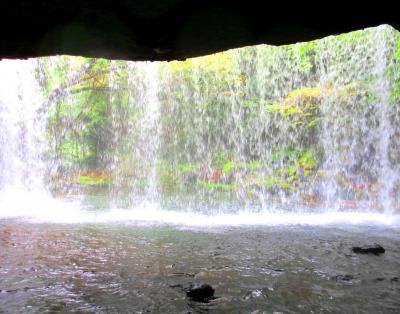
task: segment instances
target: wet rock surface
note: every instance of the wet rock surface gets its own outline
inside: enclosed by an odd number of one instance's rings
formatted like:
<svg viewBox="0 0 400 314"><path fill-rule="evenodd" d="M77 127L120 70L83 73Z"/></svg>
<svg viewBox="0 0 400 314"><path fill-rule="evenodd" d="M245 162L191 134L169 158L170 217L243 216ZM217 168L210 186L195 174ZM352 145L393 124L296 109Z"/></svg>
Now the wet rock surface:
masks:
<svg viewBox="0 0 400 314"><path fill-rule="evenodd" d="M187 287L186 293L187 297L188 297L194 301L200 302L207 303L216 298L214 296L215 290L211 285L203 283L204 284L192 284L188 289Z"/></svg>
<svg viewBox="0 0 400 314"><path fill-rule="evenodd" d="M372 254L377 255L377 256L382 254L385 253L385 249L380 245L378 244L374 244L372 245L365 245L361 247L352 247L352 252L356 253L357 254Z"/></svg>
<svg viewBox="0 0 400 314"><path fill-rule="evenodd" d="M245 3L221 0L156 0L117 1L105 0L98 1L80 0L58 0L56 6L45 0L27 1L3 1L1 7L3 14L0 23L2 34L0 41L0 58L22 58L60 54L82 55L118 59L141 60L172 60L201 55L236 47L260 43L284 44L315 39L329 35L386 23L396 26L400 25L400 21L396 10L387 9L387 6L363 6L363 14L359 14L359 9L346 8L344 13L342 6L331 6L329 15L317 6L307 5L303 3L291 3L292 14L278 15L273 12L286 12L286 2L275 3L274 10L265 10L265 4L261 1L250 0Z"/></svg>

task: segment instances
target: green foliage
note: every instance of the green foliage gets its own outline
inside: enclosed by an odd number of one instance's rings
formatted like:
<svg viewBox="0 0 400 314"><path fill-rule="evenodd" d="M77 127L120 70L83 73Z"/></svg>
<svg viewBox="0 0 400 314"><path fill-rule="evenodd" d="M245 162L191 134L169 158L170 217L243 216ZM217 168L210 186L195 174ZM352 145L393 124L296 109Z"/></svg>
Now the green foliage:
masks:
<svg viewBox="0 0 400 314"><path fill-rule="evenodd" d="M182 171L183 172L194 172L199 170L199 166L197 164L187 163L178 163L177 165L178 169Z"/></svg>
<svg viewBox="0 0 400 314"><path fill-rule="evenodd" d="M391 61L392 61L388 68L388 75L390 79L391 91L390 100L392 104L396 104L396 103L400 102L400 34L396 32L396 38L397 38L394 44L394 52L393 57Z"/></svg>
<svg viewBox="0 0 400 314"><path fill-rule="evenodd" d="M233 189L232 185L228 184L221 183L217 183L206 181L198 181L198 185L203 188L208 189L216 189L221 190L228 191Z"/></svg>
<svg viewBox="0 0 400 314"><path fill-rule="evenodd" d="M254 161L247 162L246 167L250 170L259 170L257 169L261 168L261 164L260 160L252 160Z"/></svg>
<svg viewBox="0 0 400 314"><path fill-rule="evenodd" d="M316 172L319 161L316 152L312 149L305 149L287 148L280 151L274 150L271 157L272 163L283 165L276 168L273 177L266 178L263 182L263 186L270 187L277 186L286 189L293 190L297 189L296 185L299 184L298 179L304 180L308 177Z"/></svg>
<svg viewBox="0 0 400 314"><path fill-rule="evenodd" d="M268 177L263 180L262 181L261 185L267 188L270 188L280 186L282 182L280 178L272 177Z"/></svg>
<svg viewBox="0 0 400 314"><path fill-rule="evenodd" d="M307 73L312 69L313 65L313 59L315 52L316 46L315 41L310 41L312 42L302 43L297 45L297 51L299 58L299 63L300 71L304 73Z"/></svg>
<svg viewBox="0 0 400 314"><path fill-rule="evenodd" d="M373 107L377 97L374 87L377 77L374 68L376 64L376 37L381 31L390 33L394 31L386 28L379 31L371 29L289 46L275 47L263 45L232 50L204 57L159 64L157 81L160 112L159 130L151 129L146 125L146 72L142 66L126 62L101 59L63 57L39 59L40 70L36 75L42 86L45 97L50 98L61 86L65 87L53 100L47 111L47 139L51 146L48 154L53 160L69 169L113 169L119 177L146 183L154 162L146 153L149 136L157 134L160 141L157 145L157 173L160 187L167 190L183 190L190 187L195 188L227 191L237 189L242 182L250 189L297 191L311 184L318 170L327 158L326 154L334 152L345 164L348 148L345 143L331 149L318 140L325 127L333 126L336 138L349 137L362 147L364 134L354 126L352 115L365 115L365 122L372 130L377 124ZM392 53L388 62L387 72L391 86L391 103L397 105L400 100L400 34L394 42L388 40L388 48ZM394 108L390 113L393 123L398 123ZM80 183L95 184L83 175ZM346 110L349 114L344 117L341 113ZM73 80L75 73L82 74Z"/></svg>
<svg viewBox="0 0 400 314"><path fill-rule="evenodd" d="M183 184L181 182L181 178L179 173L170 171L171 172L164 172L159 175L159 179L162 186L164 190L174 190L181 189L183 188Z"/></svg>
<svg viewBox="0 0 400 314"><path fill-rule="evenodd" d="M227 173L238 167L238 163L237 165L236 163L232 161L228 161L225 163L224 164L222 168L223 173Z"/></svg>
<svg viewBox="0 0 400 314"><path fill-rule="evenodd" d="M83 175L78 177L77 183L85 185L89 185L106 186L111 186L113 182L112 181L111 179L95 177L87 176L83 176Z"/></svg>
<svg viewBox="0 0 400 314"><path fill-rule="evenodd" d="M226 153L222 151L216 151L212 157L212 165L218 168L223 169L226 164L227 166L228 168L231 161L228 158Z"/></svg>
<svg viewBox="0 0 400 314"><path fill-rule="evenodd" d="M46 93L53 93L56 97L51 98L47 123L47 137L52 149L55 153L54 158L65 165L72 168L77 167L84 169L106 168L115 160L115 156L126 151L127 146L122 145L128 138L128 133L133 139L136 135L137 127L132 127L141 116L141 112L129 104L137 95L140 81L127 81L127 66L126 62L101 59L76 58L65 56L45 58L39 60L40 68L46 68L48 72L40 74L46 77L41 79L46 83ZM128 87L132 87L132 92L127 93ZM118 134L118 139L114 134Z"/></svg>

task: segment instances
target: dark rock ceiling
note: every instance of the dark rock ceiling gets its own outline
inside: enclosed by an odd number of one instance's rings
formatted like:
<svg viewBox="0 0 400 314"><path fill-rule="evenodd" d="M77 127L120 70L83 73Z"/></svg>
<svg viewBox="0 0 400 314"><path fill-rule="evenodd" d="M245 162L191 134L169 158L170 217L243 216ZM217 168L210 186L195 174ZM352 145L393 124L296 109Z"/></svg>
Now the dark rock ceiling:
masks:
<svg viewBox="0 0 400 314"><path fill-rule="evenodd" d="M212 0L83 0L39 0L33 1L19 0L1 0L0 5L2 14L0 20L0 58L22 58L63 54L133 60L165 60L180 59L207 54L231 48L262 43L278 45L305 41L382 24L390 24L399 30L400 22L400 15L394 4L381 2L372 4L366 2L349 8L350 0L345 3L322 1L317 4L309 4L305 1L299 1L294 4L288 1L263 1L243 0L239 2Z"/></svg>

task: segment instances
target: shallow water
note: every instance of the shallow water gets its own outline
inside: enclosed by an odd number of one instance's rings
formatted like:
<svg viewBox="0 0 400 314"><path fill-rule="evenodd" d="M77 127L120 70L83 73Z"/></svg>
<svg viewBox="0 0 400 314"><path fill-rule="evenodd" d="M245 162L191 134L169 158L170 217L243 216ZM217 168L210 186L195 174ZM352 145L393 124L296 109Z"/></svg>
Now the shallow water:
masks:
<svg viewBox="0 0 400 314"><path fill-rule="evenodd" d="M0 223L0 313L54 313L58 312L95 313L246 313L278 312L289 313L394 313L400 310L400 231L398 226L382 225L327 225L322 227L301 225L284 226L200 227L106 223L61 224L49 223L31 223L16 219L3 219ZM207 304L190 301L186 298L184 288L191 284L205 282L215 287L217 299ZM388 250L381 256L353 254L350 247L375 242L380 244Z"/></svg>

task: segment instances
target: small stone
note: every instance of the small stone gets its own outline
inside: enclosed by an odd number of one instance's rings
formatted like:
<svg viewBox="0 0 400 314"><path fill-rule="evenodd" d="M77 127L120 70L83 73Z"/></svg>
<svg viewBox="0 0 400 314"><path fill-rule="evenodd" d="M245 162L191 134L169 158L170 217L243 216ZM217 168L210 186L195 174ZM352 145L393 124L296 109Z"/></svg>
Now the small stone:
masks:
<svg viewBox="0 0 400 314"><path fill-rule="evenodd" d="M200 302L207 303L214 298L214 294L215 290L214 289L211 285L207 284L203 284L199 285L200 284L194 284L189 287L186 292L186 295L194 301Z"/></svg>
<svg viewBox="0 0 400 314"><path fill-rule="evenodd" d="M360 247L352 247L352 251L355 253L360 254L368 254L370 253L378 256L379 255L385 253L385 249L381 246L379 244L375 244L373 245L368 245Z"/></svg>

